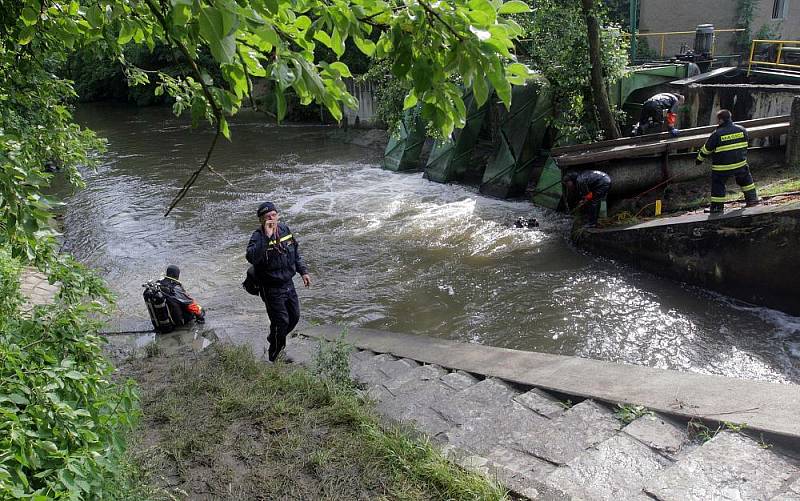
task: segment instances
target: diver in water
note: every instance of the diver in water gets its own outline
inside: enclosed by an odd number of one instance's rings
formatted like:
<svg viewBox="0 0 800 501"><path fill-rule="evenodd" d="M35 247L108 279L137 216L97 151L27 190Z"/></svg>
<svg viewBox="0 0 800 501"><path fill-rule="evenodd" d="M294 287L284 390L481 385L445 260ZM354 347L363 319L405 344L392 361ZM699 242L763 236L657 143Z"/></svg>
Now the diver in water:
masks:
<svg viewBox="0 0 800 501"><path fill-rule="evenodd" d="M526 218L521 216L516 219L513 225L517 228L527 228L529 229L539 227L539 221L535 218Z"/></svg>
<svg viewBox="0 0 800 501"><path fill-rule="evenodd" d="M158 281L144 284L145 290L143 294L155 330L160 333L167 333L194 320L198 323L205 323L205 311L185 290L179 279L180 273L179 267L175 265L169 265L166 270L165 277Z"/></svg>

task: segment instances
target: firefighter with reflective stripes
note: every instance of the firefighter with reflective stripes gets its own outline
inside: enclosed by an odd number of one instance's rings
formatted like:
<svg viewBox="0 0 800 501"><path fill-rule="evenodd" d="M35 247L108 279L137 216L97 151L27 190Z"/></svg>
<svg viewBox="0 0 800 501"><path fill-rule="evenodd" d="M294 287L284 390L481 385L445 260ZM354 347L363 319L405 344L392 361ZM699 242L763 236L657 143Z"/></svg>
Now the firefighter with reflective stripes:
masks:
<svg viewBox="0 0 800 501"><path fill-rule="evenodd" d="M265 304L270 323L270 331L268 336L269 348L268 355L270 361L274 361L286 345L286 337L297 325L300 315L299 300L293 284L293 278L296 273L300 274L306 287L310 286L311 280L305 263L300 253L298 243L292 232L286 224L278 221L278 212L273 202L263 202L257 210L261 228L253 232L247 248L246 258L254 267L256 279L260 288L260 296Z"/></svg>
<svg viewBox="0 0 800 501"><path fill-rule="evenodd" d="M718 127L711 135L701 149L697 157L696 163L700 166L710 155L712 163L711 186L711 213L723 213L726 191L726 182L732 175L743 192L747 207L752 207L759 204L756 188L746 160L748 143L748 134L745 128L732 122L731 114L729 110L722 109L717 113Z"/></svg>

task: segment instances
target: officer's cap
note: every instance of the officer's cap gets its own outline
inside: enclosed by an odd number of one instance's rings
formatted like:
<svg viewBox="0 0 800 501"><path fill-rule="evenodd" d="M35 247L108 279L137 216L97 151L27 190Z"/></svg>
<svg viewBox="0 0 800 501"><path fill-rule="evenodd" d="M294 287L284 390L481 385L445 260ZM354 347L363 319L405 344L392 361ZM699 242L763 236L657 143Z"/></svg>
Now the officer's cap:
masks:
<svg viewBox="0 0 800 501"><path fill-rule="evenodd" d="M257 216L260 217L265 214L272 211L276 211L277 213L277 209L273 202L268 201L259 205L259 206L257 210Z"/></svg>

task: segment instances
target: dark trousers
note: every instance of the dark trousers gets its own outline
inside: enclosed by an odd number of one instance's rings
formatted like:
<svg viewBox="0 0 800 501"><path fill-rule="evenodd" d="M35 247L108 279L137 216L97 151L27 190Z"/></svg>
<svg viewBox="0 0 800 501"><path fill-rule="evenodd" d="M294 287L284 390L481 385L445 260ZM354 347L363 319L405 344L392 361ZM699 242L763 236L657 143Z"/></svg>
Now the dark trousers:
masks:
<svg viewBox="0 0 800 501"><path fill-rule="evenodd" d="M606 199L611 186L604 186L606 187L601 187L593 191L593 199L585 205L585 216L589 225L596 225L598 221L601 208L601 202Z"/></svg>
<svg viewBox="0 0 800 501"><path fill-rule="evenodd" d="M663 124L664 118L664 110L658 105L654 103L646 102L642 108L639 120L639 125L643 132L647 126L650 119L652 119L653 125L659 127Z"/></svg>
<svg viewBox="0 0 800 501"><path fill-rule="evenodd" d="M711 210L714 212L721 212L723 208L726 191L726 183L732 175L737 183L744 193L746 204L752 204L758 201L757 191L751 174L747 165L737 169L728 171L712 171L711 178Z"/></svg>
<svg viewBox="0 0 800 501"><path fill-rule="evenodd" d="M266 287L262 288L261 297L265 304L270 323L270 331L268 336L269 348L269 360L273 362L286 345L286 337L297 325L300 315L300 303L294 285L290 283L282 287L270 288Z"/></svg>

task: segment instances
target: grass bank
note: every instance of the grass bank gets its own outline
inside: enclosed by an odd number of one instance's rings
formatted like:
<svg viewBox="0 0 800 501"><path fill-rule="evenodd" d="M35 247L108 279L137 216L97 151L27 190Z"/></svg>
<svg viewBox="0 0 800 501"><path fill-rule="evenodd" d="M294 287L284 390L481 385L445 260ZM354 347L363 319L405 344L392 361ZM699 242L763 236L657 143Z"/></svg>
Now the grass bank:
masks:
<svg viewBox="0 0 800 501"><path fill-rule="evenodd" d="M413 437L408 431L382 425L368 404L344 387L319 379L303 368L281 363L273 365L258 361L246 347L220 346L200 358L155 356L128 361L120 366L123 375L136 379L141 389L142 422L129 453L132 462L151 489L147 496L153 499L176 497L194 499L505 499L505 490L477 475L469 473L450 463L428 443Z"/></svg>

